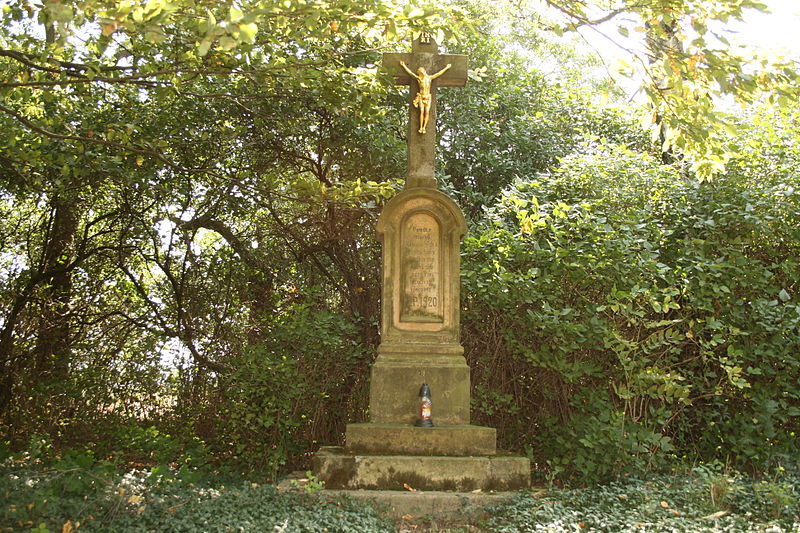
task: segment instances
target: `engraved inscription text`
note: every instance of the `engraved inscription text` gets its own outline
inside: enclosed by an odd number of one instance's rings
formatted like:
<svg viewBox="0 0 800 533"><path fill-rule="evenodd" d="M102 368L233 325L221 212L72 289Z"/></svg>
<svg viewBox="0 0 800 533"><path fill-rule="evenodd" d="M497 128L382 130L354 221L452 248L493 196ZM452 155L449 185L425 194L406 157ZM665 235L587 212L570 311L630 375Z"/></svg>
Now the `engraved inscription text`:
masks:
<svg viewBox="0 0 800 533"><path fill-rule="evenodd" d="M412 322L443 322L443 305L441 291L440 229L437 220L429 214L419 212L407 217L402 225L401 234L400 262L401 268L400 290L401 300L401 321Z"/></svg>

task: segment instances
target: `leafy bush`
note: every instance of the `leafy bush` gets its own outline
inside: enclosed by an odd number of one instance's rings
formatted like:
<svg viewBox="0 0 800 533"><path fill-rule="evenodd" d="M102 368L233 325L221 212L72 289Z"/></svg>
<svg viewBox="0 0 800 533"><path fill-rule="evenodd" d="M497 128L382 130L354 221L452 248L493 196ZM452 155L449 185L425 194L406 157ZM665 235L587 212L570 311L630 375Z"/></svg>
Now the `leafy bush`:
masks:
<svg viewBox="0 0 800 533"><path fill-rule="evenodd" d="M220 382L219 393L212 403L216 411L213 415L214 433L210 438L217 455L230 462L258 472L266 478L274 480L287 461L315 450L315 432L332 423L341 423L347 417L346 400L366 392L353 384L366 368L366 350L355 341L357 334L355 324L342 315L319 308L311 300L289 304L277 314L264 341L248 348L243 355L232 362L232 372ZM342 434L343 428L327 429L326 434ZM329 412L344 407L346 411L331 417ZM363 416L363 408L361 413L348 413L357 416Z"/></svg>
<svg viewBox="0 0 800 533"><path fill-rule="evenodd" d="M475 419L498 428L509 448L528 448L537 464L549 464L551 477L598 481L667 465L675 457L718 459L741 468L762 469L795 462L800 453L795 435L800 429L800 312L796 291L800 284L800 183L795 175L783 173L758 181L737 174L701 185L641 154L620 147L601 144L565 159L554 173L514 182L464 243L464 342L473 372Z"/></svg>

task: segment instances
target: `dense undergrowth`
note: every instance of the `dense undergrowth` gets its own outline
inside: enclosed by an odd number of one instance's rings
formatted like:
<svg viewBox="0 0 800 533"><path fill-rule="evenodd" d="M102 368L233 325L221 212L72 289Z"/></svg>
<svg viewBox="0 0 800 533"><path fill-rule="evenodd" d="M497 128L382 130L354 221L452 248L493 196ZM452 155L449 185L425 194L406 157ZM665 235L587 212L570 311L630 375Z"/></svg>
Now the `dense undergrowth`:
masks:
<svg viewBox="0 0 800 533"><path fill-rule="evenodd" d="M754 139L746 165L711 183L701 183L645 154L601 143L587 145L586 152L563 159L558 169L535 179L521 179L507 188L463 243L464 342L473 375L473 419L496 428L507 447L527 450L551 478L588 482L609 481L621 475L666 470L682 461L718 461L752 473L794 465L800 455L797 434L800 429L800 308L798 304L800 241L800 183L793 169L799 151L796 136L784 132Z"/></svg>
<svg viewBox="0 0 800 533"><path fill-rule="evenodd" d="M585 531L604 532L767 532L800 531L800 501L798 495L800 480L796 477L756 481L711 468L697 468L685 475L658 476L648 480L630 478L588 489L558 489L522 495L510 503L493 510L494 517L487 522L487 530L499 533L530 531L546 531L554 533Z"/></svg>
<svg viewBox="0 0 800 533"><path fill-rule="evenodd" d="M30 531L35 533L82 532L125 533L158 533L303 532L392 531L391 524L373 509L344 498L319 498L305 492L279 492L274 486L253 482L241 474L186 466L164 465L133 467L108 461L96 461L91 453L75 451L58 456L49 456L40 446L27 453L7 458L0 467L0 531Z"/></svg>
<svg viewBox="0 0 800 533"><path fill-rule="evenodd" d="M23 453L7 457L0 463L0 531L144 533L149 532L244 532L396 532L399 526L380 516L380 509L347 499L318 492L322 485L312 479L306 486L294 485L295 490L278 490L274 485L252 482L250 476L204 468L173 465L134 465L97 459L90 453L74 451L55 455L45 441L37 440ZM521 492L507 503L489 509L485 515L471 524L431 528L425 517L406 517L399 528L441 532L466 530L505 533L544 531L555 532L754 532L775 533L800 531L800 476L779 469L768 478L754 479L730 470L717 462L687 468L679 472L646 478L624 477L612 483L585 488L551 488Z"/></svg>
<svg viewBox="0 0 800 533"><path fill-rule="evenodd" d="M596 140L562 160L551 172L514 180L473 223L462 252L462 342L471 371L472 421L497 428L501 447L530 456L542 480L570 484L587 484L668 471L677 465L717 461L753 475L798 466L800 419L800 180L794 170L800 163L796 115L762 117L748 134L743 128L742 158L714 182L700 183L680 168L618 144ZM102 358L92 359L99 367L76 365L65 380L43 382L30 390L0 418L1 438L17 451L36 433L49 434L56 449L89 448L98 457L115 456L134 461L244 469L260 481L273 480L286 470L307 468L310 455L321 445L342 441L345 423L367 419L368 372L376 351L361 335L377 323L335 307L330 293L317 286L298 289L293 285L262 322L263 333L230 362L227 375L186 368L171 371L133 356L131 374L119 373Z"/></svg>

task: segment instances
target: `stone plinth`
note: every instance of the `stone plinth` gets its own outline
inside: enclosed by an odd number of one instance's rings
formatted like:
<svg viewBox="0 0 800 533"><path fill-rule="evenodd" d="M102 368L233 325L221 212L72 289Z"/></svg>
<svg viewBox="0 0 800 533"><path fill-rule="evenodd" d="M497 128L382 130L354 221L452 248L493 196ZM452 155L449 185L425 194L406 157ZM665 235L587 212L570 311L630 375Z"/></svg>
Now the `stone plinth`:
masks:
<svg viewBox="0 0 800 533"><path fill-rule="evenodd" d="M385 207L379 219L377 228L378 236L383 242L383 276L381 338L377 359L372 369L370 392L370 420L374 423L412 424L417 418L419 386L426 382L432 390L434 424L461 425L469 424L469 370L459 343L460 265L460 239L467 227L459 207L448 197L435 189L419 188L406 189L391 200Z"/></svg>
<svg viewBox="0 0 800 533"><path fill-rule="evenodd" d="M438 426L427 428L398 424L349 424L346 430L345 449L348 453L359 454L394 455L469 456L491 456L496 454L496 430L492 428L468 425L446 426Z"/></svg>
<svg viewBox="0 0 800 533"><path fill-rule="evenodd" d="M387 352L384 345L380 345L378 358L372 368L370 390L370 421L376 423L414 424L418 417L420 384L426 383L430 386L432 393L433 420L436 425L465 425L470 423L470 370L461 354L441 354L433 355L429 351Z"/></svg>
<svg viewBox="0 0 800 533"><path fill-rule="evenodd" d="M485 518L488 507L508 502L516 494L512 492L495 492L489 493L426 491L352 491L322 490L316 494L323 498L342 495L361 501L371 501L378 504L384 514L394 519L404 521L404 526L408 526L417 521L444 520L468 520L472 522Z"/></svg>
<svg viewBox="0 0 800 533"><path fill-rule="evenodd" d="M323 447L313 458L314 473L329 489L405 490L409 487L418 490L470 491L479 489L483 491L507 491L527 488L530 483L530 464L528 458L502 455L475 457L390 455L364 455L349 453L340 447Z"/></svg>

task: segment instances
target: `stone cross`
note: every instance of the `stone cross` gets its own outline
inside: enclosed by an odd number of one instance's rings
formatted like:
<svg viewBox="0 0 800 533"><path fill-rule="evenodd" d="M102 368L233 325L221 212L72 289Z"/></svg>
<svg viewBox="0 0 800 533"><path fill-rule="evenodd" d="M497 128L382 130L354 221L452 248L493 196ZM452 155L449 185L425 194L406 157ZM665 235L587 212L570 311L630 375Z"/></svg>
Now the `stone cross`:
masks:
<svg viewBox="0 0 800 533"><path fill-rule="evenodd" d="M437 188L434 173L436 137L435 130L436 120L436 87L465 87L467 79L467 55L438 54L437 43L431 37L423 36L413 41L411 53L384 53L383 65L395 78L397 85L412 85L409 100L408 143L408 170L406 187L422 187ZM420 125L420 110L412 105L419 90L419 83L402 67L401 61L414 73L422 66L430 75L437 73L450 66L441 76L432 81L430 90L431 98L428 127L425 133L419 133Z"/></svg>
<svg viewBox="0 0 800 533"><path fill-rule="evenodd" d="M385 204L376 225L377 236L382 242L381 340L371 372L370 385L369 423L347 424L344 447L322 447L313 460L315 474L330 488L360 490L399 490L410 485L425 491L461 491L516 490L530 486L530 461L525 457L497 456L495 428L470 425L470 373L460 341L460 240L468 228L458 204L437 188L434 176L435 122L435 86L465 86L468 60L465 56L438 55L435 41L415 42L410 54L385 54L384 65L400 84L411 85L408 137L409 166L406 187ZM431 393L434 427L419 427L416 423L422 415L419 393L421 384L428 384ZM412 505L424 506L427 500L415 501Z"/></svg>

